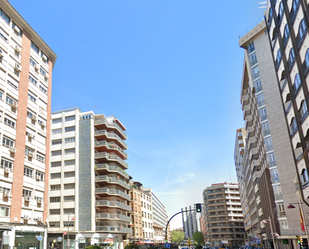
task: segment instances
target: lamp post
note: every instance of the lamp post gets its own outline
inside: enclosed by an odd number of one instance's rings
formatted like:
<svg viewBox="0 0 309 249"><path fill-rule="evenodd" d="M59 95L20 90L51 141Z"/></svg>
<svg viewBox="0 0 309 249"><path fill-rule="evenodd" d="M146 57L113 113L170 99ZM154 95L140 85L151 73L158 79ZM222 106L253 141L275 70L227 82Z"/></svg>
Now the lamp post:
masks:
<svg viewBox="0 0 309 249"><path fill-rule="evenodd" d="M290 209L295 208L295 206L291 204L294 204L299 205L302 218L305 230L305 232L307 240L307 244L309 243L308 236L308 234L306 222L303 211L302 204L300 200L301 199L298 199L298 203L290 203L290 205L286 208Z"/></svg>
<svg viewBox="0 0 309 249"><path fill-rule="evenodd" d="M268 219L263 220L262 223L267 224L268 222L267 221L271 222L270 223L270 227L272 239L274 245L274 249L277 249L275 242L274 237L273 229L271 219L269 216Z"/></svg>

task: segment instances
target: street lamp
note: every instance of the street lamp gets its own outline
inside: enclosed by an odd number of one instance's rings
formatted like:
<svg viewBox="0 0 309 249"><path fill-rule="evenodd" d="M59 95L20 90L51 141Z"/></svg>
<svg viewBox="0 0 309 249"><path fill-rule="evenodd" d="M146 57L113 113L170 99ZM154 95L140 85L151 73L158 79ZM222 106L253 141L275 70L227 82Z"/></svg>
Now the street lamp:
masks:
<svg viewBox="0 0 309 249"><path fill-rule="evenodd" d="M267 221L271 222L270 223L271 234L274 246L274 249L277 249L276 246L274 238L274 236L272 224L270 216L269 219L262 220L262 223L267 224L268 222ZM276 233L277 236L275 237L277 237L280 235Z"/></svg>
<svg viewBox="0 0 309 249"><path fill-rule="evenodd" d="M299 205L303 223L305 230L307 240L307 244L308 242L309 244L308 235L307 227L305 219L303 212L302 204L300 200L301 199L298 199L298 203L290 203L290 205L286 208L290 209L295 208L295 206L291 204L294 204Z"/></svg>

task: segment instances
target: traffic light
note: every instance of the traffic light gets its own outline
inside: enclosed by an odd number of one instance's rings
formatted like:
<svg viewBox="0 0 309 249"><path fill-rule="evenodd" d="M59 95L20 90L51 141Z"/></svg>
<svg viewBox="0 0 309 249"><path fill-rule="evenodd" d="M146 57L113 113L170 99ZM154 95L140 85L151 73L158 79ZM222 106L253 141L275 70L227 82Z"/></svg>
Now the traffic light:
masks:
<svg viewBox="0 0 309 249"><path fill-rule="evenodd" d="M301 243L301 239L299 235L297 235L296 238L297 243Z"/></svg>
<svg viewBox="0 0 309 249"><path fill-rule="evenodd" d="M196 212L200 213L201 211L201 204L200 203L196 203Z"/></svg>

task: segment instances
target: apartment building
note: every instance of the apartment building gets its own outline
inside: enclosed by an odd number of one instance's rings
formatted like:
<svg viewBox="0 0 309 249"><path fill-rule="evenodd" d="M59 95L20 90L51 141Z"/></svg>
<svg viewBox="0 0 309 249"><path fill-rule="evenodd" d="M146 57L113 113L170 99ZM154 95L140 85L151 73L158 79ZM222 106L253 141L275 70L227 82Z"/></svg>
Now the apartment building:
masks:
<svg viewBox="0 0 309 249"><path fill-rule="evenodd" d="M291 243L295 243L295 235L304 234L300 229L299 214L299 210L295 209L286 209L292 203L297 203L298 199L295 193L295 186L294 182L295 174L294 159L290 144L290 135L287 129L285 118L285 113L282 107L281 96L278 86L276 74L276 66L274 65L265 22L262 22L244 36L240 38L239 43L245 52L245 58L243 74L241 100L247 132L245 150L241 163L243 168L241 176L237 179L245 184L240 183L240 190L244 193L244 198L250 196L248 191L252 177L256 200L260 196L261 204L255 207L249 205L250 215L254 209L258 211L258 220L245 216L245 229L253 231L252 237L257 240L271 244L275 243L282 248L290 248ZM251 159L250 152L254 159L251 163L256 163L258 167L250 167L246 162L248 154ZM240 154L235 161L237 170L237 161L242 156ZM252 229L248 225L251 221ZM258 148L254 152L252 148ZM279 235L281 236L273 236L273 234ZM268 224L264 223L268 220ZM289 244L285 244L287 240Z"/></svg>
<svg viewBox="0 0 309 249"><path fill-rule="evenodd" d="M151 196L148 192L144 190L144 188L140 182L132 181L130 182L131 190L130 188L131 202L131 210L132 224L132 235L130 239L131 242L138 241L153 241L154 239L153 217L152 208L152 203Z"/></svg>
<svg viewBox="0 0 309 249"><path fill-rule="evenodd" d="M206 214L204 227L206 228L206 234L205 239L207 244L214 246L228 247L232 248L239 247L244 241L244 226L239 191L237 183L220 183L216 184L212 184L209 188L208 186L203 192L203 202Z"/></svg>
<svg viewBox="0 0 309 249"><path fill-rule="evenodd" d="M186 239L190 238L194 238L193 237L194 232L198 231L197 216L197 215L195 207L188 206L190 207L186 207L183 209L181 209L182 213L183 231L184 229L185 237Z"/></svg>
<svg viewBox="0 0 309 249"><path fill-rule="evenodd" d="M2 144L0 151L1 160L0 167L0 246L12 248L17 246L46 247L47 235L46 223L48 216L49 163L50 135L50 116L52 81L52 72L57 56L44 41L23 18L8 1L1 0L0 5L0 126L0 133Z"/></svg>
<svg viewBox="0 0 309 249"><path fill-rule="evenodd" d="M52 246L58 243L61 247L82 248L95 244L119 249L123 248L131 231L130 225L131 221L130 213L129 176L126 172L128 165L124 160L128 158L125 150L127 149L125 128L121 122L113 116L107 117L102 114L96 114L92 112L82 112L77 108L52 113L50 179L48 245ZM64 234L62 241L56 242Z"/></svg>

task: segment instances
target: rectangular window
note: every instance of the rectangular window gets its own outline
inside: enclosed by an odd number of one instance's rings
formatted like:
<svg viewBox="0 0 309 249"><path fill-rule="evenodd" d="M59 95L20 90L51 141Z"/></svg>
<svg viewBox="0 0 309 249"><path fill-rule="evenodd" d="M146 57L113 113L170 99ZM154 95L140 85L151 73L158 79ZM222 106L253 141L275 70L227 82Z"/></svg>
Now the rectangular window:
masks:
<svg viewBox="0 0 309 249"><path fill-rule="evenodd" d="M25 155L29 156L33 156L34 152L34 150L28 147L25 147Z"/></svg>
<svg viewBox="0 0 309 249"><path fill-rule="evenodd" d="M60 209L51 209L49 210L50 214L51 215L55 215L60 214Z"/></svg>
<svg viewBox="0 0 309 249"><path fill-rule="evenodd" d="M60 197L50 197L50 201L51 203L60 202Z"/></svg>
<svg viewBox="0 0 309 249"><path fill-rule="evenodd" d="M32 178L33 178L33 169L26 167L24 167L24 176L26 176Z"/></svg>
<svg viewBox="0 0 309 249"><path fill-rule="evenodd" d="M50 185L50 190L61 190L61 185L59 184L57 185Z"/></svg>
<svg viewBox="0 0 309 249"><path fill-rule="evenodd" d="M64 175L65 178L70 177L75 177L75 172L65 172Z"/></svg>
<svg viewBox="0 0 309 249"><path fill-rule="evenodd" d="M3 98L4 91L0 89L0 99L4 99Z"/></svg>
<svg viewBox="0 0 309 249"><path fill-rule="evenodd" d="M40 72L43 76L47 76L47 74L46 70L44 70L41 66L40 68Z"/></svg>
<svg viewBox="0 0 309 249"><path fill-rule="evenodd" d="M49 60L46 54L44 54L41 50L41 57L44 61L48 63Z"/></svg>
<svg viewBox="0 0 309 249"><path fill-rule="evenodd" d="M58 162L51 162L51 167L61 167L61 161L56 161Z"/></svg>
<svg viewBox="0 0 309 249"><path fill-rule="evenodd" d="M14 147L14 145L15 141L7 137L3 136L3 144L2 142L3 146L10 148Z"/></svg>
<svg viewBox="0 0 309 249"><path fill-rule="evenodd" d="M31 47L35 52L39 53L39 47L33 42L31 42Z"/></svg>
<svg viewBox="0 0 309 249"><path fill-rule="evenodd" d="M74 223L76 222L73 221L64 221L63 224L64 227L74 227Z"/></svg>
<svg viewBox="0 0 309 249"><path fill-rule="evenodd" d="M30 91L28 91L28 99L29 99L36 103L37 97L35 94Z"/></svg>
<svg viewBox="0 0 309 249"><path fill-rule="evenodd" d="M28 109L27 111L27 115L29 118L33 118L37 115Z"/></svg>
<svg viewBox="0 0 309 249"><path fill-rule="evenodd" d="M65 215L66 214L75 214L75 209L73 208L69 208L71 209L63 209Z"/></svg>
<svg viewBox="0 0 309 249"><path fill-rule="evenodd" d="M72 127L65 127L65 132L68 132L75 131L75 126L70 126Z"/></svg>
<svg viewBox="0 0 309 249"><path fill-rule="evenodd" d="M44 163L45 161L45 155L44 155L40 153L36 153L36 160L41 162Z"/></svg>
<svg viewBox="0 0 309 249"><path fill-rule="evenodd" d="M51 177L51 179L56 179L61 178L61 173L55 173L50 175Z"/></svg>
<svg viewBox="0 0 309 249"><path fill-rule="evenodd" d="M13 167L13 161L7 160L9 159L2 158L1 161L1 167L4 168L8 168L12 169Z"/></svg>
<svg viewBox="0 0 309 249"><path fill-rule="evenodd" d="M74 165L75 165L75 160L65 160L64 163L65 166Z"/></svg>
<svg viewBox="0 0 309 249"><path fill-rule="evenodd" d="M60 222L49 222L49 226L52 227L60 227Z"/></svg>
<svg viewBox="0 0 309 249"><path fill-rule="evenodd" d="M68 137L70 138L65 138L65 143L71 143L75 142L75 137Z"/></svg>
<svg viewBox="0 0 309 249"><path fill-rule="evenodd" d="M11 86L16 89L18 89L19 83L19 82L9 75L8 76L7 83Z"/></svg>
<svg viewBox="0 0 309 249"><path fill-rule="evenodd" d="M36 180L43 181L44 181L44 173L37 171L36 172Z"/></svg>
<svg viewBox="0 0 309 249"><path fill-rule="evenodd" d="M35 67L37 64L37 63L31 56L30 58L30 64Z"/></svg>
<svg viewBox="0 0 309 249"><path fill-rule="evenodd" d="M62 122L62 118L55 118L57 119L52 119L52 124L62 123L60 122Z"/></svg>
<svg viewBox="0 0 309 249"><path fill-rule="evenodd" d="M64 184L64 189L75 189L75 184L74 183L72 184Z"/></svg>
<svg viewBox="0 0 309 249"><path fill-rule="evenodd" d="M54 134L58 134L62 133L62 129L60 128L58 129L53 129L52 132L53 136Z"/></svg>
<svg viewBox="0 0 309 249"><path fill-rule="evenodd" d="M64 196L64 201L66 202L71 201L75 201L75 196Z"/></svg>
<svg viewBox="0 0 309 249"><path fill-rule="evenodd" d="M14 105L14 103L16 107L17 100L12 97L8 95L6 95L6 103L10 105Z"/></svg>
<svg viewBox="0 0 309 249"><path fill-rule="evenodd" d="M12 118L6 115L5 115L4 119L4 123L14 129L15 129L15 127L16 121Z"/></svg>
<svg viewBox="0 0 309 249"><path fill-rule="evenodd" d="M72 149L65 149L65 154L75 154L75 148L70 148Z"/></svg>
<svg viewBox="0 0 309 249"><path fill-rule="evenodd" d="M56 140L52 140L52 145L55 145L62 144L62 139L58 139Z"/></svg>
<svg viewBox="0 0 309 249"><path fill-rule="evenodd" d="M74 116L69 116L65 117L65 120L66 122L75 120L75 116L73 115Z"/></svg>
<svg viewBox="0 0 309 249"><path fill-rule="evenodd" d="M60 156L61 154L61 150L56 150L58 151L53 151L51 152L51 156Z"/></svg>
<svg viewBox="0 0 309 249"><path fill-rule="evenodd" d="M10 208L8 207L0 207L0 216L9 217L10 213Z"/></svg>
<svg viewBox="0 0 309 249"><path fill-rule="evenodd" d="M32 84L37 85L37 80L31 73L29 76L29 82L34 83Z"/></svg>
<svg viewBox="0 0 309 249"><path fill-rule="evenodd" d="M47 94L47 90L45 86L44 88L44 86L40 84L39 87L40 90L45 94Z"/></svg>
<svg viewBox="0 0 309 249"><path fill-rule="evenodd" d="M23 194L24 198L25 196L32 197L32 191L28 189L23 189Z"/></svg>

